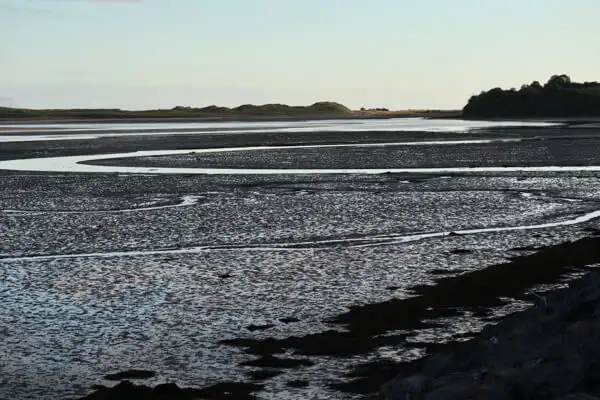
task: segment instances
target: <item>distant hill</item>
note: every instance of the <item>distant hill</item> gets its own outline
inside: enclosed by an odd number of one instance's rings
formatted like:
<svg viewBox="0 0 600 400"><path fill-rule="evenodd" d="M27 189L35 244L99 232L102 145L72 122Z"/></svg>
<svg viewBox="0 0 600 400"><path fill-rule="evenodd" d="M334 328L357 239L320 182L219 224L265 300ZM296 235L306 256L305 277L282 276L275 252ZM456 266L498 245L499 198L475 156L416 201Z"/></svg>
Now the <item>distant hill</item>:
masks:
<svg viewBox="0 0 600 400"><path fill-rule="evenodd" d="M553 75L543 87L538 81L524 85L518 90L514 89L506 90L495 88L470 98L463 110L463 117L470 118L517 117L541 117L550 118L573 117L595 117L600 116L600 82L588 82L582 83L572 82L568 75Z"/></svg>
<svg viewBox="0 0 600 400"><path fill-rule="evenodd" d="M300 117L307 116L314 117L325 116L340 117L353 115L353 111L341 104L333 102L318 102L308 106L292 106L281 104L252 105L248 104L233 108L223 107L213 105L201 108L187 107L178 106L171 109L164 109L137 111L130 111L118 109L28 109L5 107L0 107L0 120L39 119L119 119L123 118L132 119L165 118L218 118L279 117L283 116L292 117Z"/></svg>

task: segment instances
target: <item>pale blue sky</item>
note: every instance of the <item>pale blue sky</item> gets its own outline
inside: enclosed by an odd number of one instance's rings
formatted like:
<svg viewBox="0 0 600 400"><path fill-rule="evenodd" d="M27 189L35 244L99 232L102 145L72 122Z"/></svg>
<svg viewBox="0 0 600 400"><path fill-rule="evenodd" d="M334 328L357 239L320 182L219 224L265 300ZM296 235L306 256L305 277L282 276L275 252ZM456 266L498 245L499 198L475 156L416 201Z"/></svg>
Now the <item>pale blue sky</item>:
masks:
<svg viewBox="0 0 600 400"><path fill-rule="evenodd" d="M0 0L0 105L27 107L117 107L133 109L182 105L201 106L215 104L231 106L246 103L270 103L306 104L324 100L338 101L352 107L427 108L461 108L472 94L494 86L510 87L534 80L546 81L553 73L566 73L576 80L600 80L600 0L187 0Z"/></svg>

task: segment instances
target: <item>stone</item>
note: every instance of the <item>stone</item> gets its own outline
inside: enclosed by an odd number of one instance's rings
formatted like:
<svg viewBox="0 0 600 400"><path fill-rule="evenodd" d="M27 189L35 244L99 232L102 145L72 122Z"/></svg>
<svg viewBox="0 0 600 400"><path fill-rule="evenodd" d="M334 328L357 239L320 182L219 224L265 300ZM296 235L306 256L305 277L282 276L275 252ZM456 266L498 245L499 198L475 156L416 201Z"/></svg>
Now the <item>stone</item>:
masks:
<svg viewBox="0 0 600 400"><path fill-rule="evenodd" d="M473 398L477 391L477 388L475 387L473 382L465 381L460 381L453 384L443 386L428 392L428 393L423 396L423 400L463 400Z"/></svg>
<svg viewBox="0 0 600 400"><path fill-rule="evenodd" d="M506 400L517 398L592 400L600 394L600 333L600 273L591 272L564 288L547 294L537 305L523 312L507 317L495 326L486 327L479 336L469 342L453 347L454 353L431 356L419 364L421 372L410 376L400 376L383 386L381 392L386 399L395 400L445 400L474 398L484 400Z"/></svg>
<svg viewBox="0 0 600 400"><path fill-rule="evenodd" d="M285 318L280 318L279 321L283 323L289 323L298 322L301 320L295 317L283 317Z"/></svg>
<svg viewBox="0 0 600 400"><path fill-rule="evenodd" d="M113 374L109 374L104 377L105 380L116 381L128 379L147 379L155 377L156 373L152 371L132 369Z"/></svg>
<svg viewBox="0 0 600 400"><path fill-rule="evenodd" d="M258 367L267 368L295 368L305 366L311 366L315 363L307 359L301 359L281 358L270 355L265 355L260 358L253 360L245 362L242 365Z"/></svg>
<svg viewBox="0 0 600 400"><path fill-rule="evenodd" d="M420 399L426 382L426 377L423 375L416 375L404 379L391 381L382 388L382 391L385 397L390 400L415 400Z"/></svg>
<svg viewBox="0 0 600 400"><path fill-rule="evenodd" d="M264 324L262 325L250 325L246 327L247 330L252 331L256 331L267 330L272 328L276 326L273 324Z"/></svg>
<svg viewBox="0 0 600 400"><path fill-rule="evenodd" d="M250 376L252 379L260 381L269 379L282 374L283 373L281 370L275 369L263 369L259 370L256 370L247 372L246 375Z"/></svg>
<svg viewBox="0 0 600 400"><path fill-rule="evenodd" d="M293 381L289 381L285 384L289 387L294 388L304 388L309 386L309 381L303 380L291 380Z"/></svg>
<svg viewBox="0 0 600 400"><path fill-rule="evenodd" d="M448 355L442 354L437 356L433 357L427 362L423 368L423 373L429 378L433 378L439 376L452 362L451 357Z"/></svg>

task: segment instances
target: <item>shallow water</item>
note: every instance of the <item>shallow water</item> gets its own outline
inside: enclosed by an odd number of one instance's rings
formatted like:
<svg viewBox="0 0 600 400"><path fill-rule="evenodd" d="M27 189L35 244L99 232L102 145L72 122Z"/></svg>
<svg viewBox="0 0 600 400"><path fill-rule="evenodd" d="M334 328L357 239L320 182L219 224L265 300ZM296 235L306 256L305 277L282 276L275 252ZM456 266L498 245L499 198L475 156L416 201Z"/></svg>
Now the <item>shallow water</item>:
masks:
<svg viewBox="0 0 600 400"><path fill-rule="evenodd" d="M146 130L166 128L171 130L192 128L193 129L242 129L246 130L257 129L286 128L293 129L306 129L315 131L324 129L338 131L350 129L359 131L387 129L399 130L408 129L420 131L434 131L438 129L453 132L476 128L535 126L541 127L561 125L557 123L524 121L477 121L444 119L404 118L393 118L389 119L345 119L323 120L255 122L194 122L190 123L174 122L148 123L99 123L33 124L2 125L3 128L18 130L23 129L46 129L79 130Z"/></svg>
<svg viewBox="0 0 600 400"><path fill-rule="evenodd" d="M432 154L441 153L441 149L447 146L519 143L518 139L498 140L433 141L355 144L313 145L232 147L200 149L139 151L131 153L102 154L82 156L69 156L23 159L0 161L0 169L24 171L95 173L126 173L236 175L305 175L328 174L369 174L398 173L438 174L484 172L600 172L600 165L527 165L505 166L492 165L480 166L461 166L419 167L420 163L428 163L417 158L415 154L401 154L406 158L416 158L415 162L404 168L389 167L381 168L351 168L350 165L356 164L358 160L352 159L346 168L331 168L330 165L340 165L340 160L328 160L325 168L280 168L276 165L268 168L252 168L244 165L250 165L253 160L243 160L237 168L223 167L218 168L161 166L153 167L125 166L118 165L121 160L129 158L135 159L160 156L172 157L165 160L167 165L178 160L171 156L184 155L198 160L197 155L223 153L227 156L232 153L258 153L254 159L269 159L268 152L289 154L290 150L316 150L308 166L317 164L314 158L328 158L328 149L368 148L429 147ZM538 163L534 155L525 150L517 157L512 157L511 162L527 164ZM588 160L582 153L574 161L586 163L596 162L597 154L592 148L592 154ZM383 155L383 164L394 164L396 155ZM96 161L119 159L115 165L95 165ZM464 164L464 160L448 158L446 164ZM488 160L481 160L477 158L468 160L468 163L478 162L484 165ZM143 159L142 163L153 164L153 159ZM491 151L499 152L501 149L491 147ZM552 163L555 159L544 160ZM347 152L343 157L348 158Z"/></svg>
<svg viewBox="0 0 600 400"><path fill-rule="evenodd" d="M542 127L561 126L557 123L512 121L474 121L443 119L402 118L376 120L372 119L362 120L358 119L342 120L254 122L236 122L156 123L93 123L0 125L0 142L11 142L57 140L87 140L110 136L115 137L146 135L154 133L164 135L201 134L213 134L217 133L238 134L265 131L277 133L323 132L337 132L341 131L358 132L382 131L425 132L464 132L499 127Z"/></svg>
<svg viewBox="0 0 600 400"><path fill-rule="evenodd" d="M439 269L451 274L480 269L519 253L510 249L551 244L585 236L587 227L598 225L600 182L592 170L519 172L506 169L472 175L425 174L337 175L195 175L91 174L6 172L0 175L0 288L3 306L0 310L1 370L0 398L47 399L80 397L105 374L131 368L156 370L159 376L148 383L170 380L186 386L200 387L224 380L248 380L244 373L255 369L238 365L252 358L237 348L219 344L222 339L252 337L286 337L342 327L324 322L351 307L409 295L410 287L433 282ZM344 380L344 373L354 363L371 359L406 359L415 357L417 350L398 347L344 358L310 357L318 364L289 371L269 381L259 398L353 398L328 388L327 383ZM439 328L412 332L414 340L446 340L461 332L479 329L487 321L469 314L446 321ZM309 379L309 389L289 389L284 384L291 379ZM275 324L267 331L249 331L248 325ZM502 152L498 142L488 147L491 158ZM282 323L280 318L297 317L300 322ZM501 312L522 308L526 304L516 303ZM54 164L37 163L51 169Z"/></svg>

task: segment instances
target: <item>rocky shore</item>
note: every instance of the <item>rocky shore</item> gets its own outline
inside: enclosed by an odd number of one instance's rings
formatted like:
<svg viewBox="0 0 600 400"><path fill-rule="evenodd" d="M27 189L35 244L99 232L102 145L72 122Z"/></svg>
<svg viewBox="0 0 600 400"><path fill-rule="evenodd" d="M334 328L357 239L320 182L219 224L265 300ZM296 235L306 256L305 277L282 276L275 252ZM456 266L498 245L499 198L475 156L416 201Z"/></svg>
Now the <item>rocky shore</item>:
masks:
<svg viewBox="0 0 600 400"><path fill-rule="evenodd" d="M516 399L597 399L600 394L600 300L600 272L591 272L570 283L568 288L555 291L539 299L539 304L527 310L508 317L497 325L486 327L477 338L458 346L450 353L431 356L422 363L419 373L402 375L383 386L381 398L392 400L424 399L428 400L477 399L501 400Z"/></svg>

